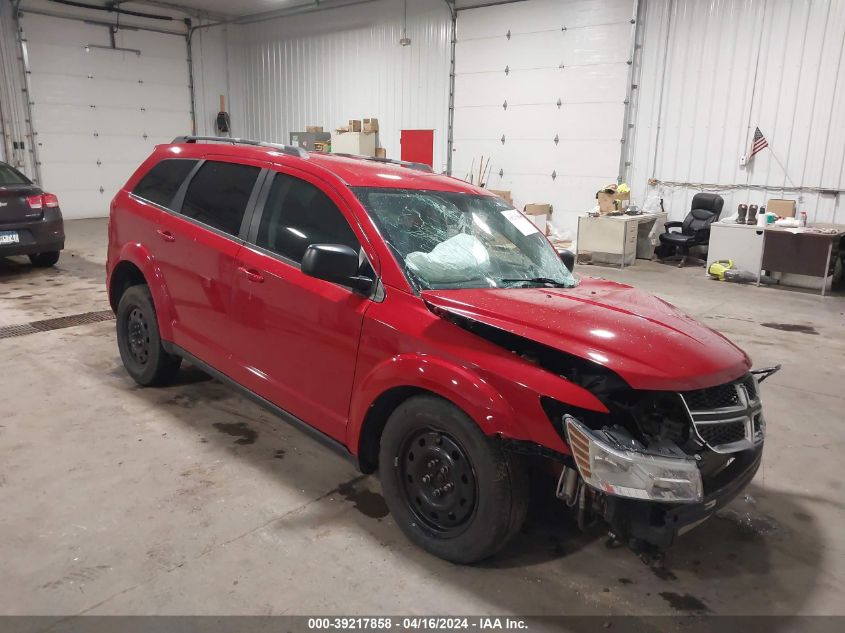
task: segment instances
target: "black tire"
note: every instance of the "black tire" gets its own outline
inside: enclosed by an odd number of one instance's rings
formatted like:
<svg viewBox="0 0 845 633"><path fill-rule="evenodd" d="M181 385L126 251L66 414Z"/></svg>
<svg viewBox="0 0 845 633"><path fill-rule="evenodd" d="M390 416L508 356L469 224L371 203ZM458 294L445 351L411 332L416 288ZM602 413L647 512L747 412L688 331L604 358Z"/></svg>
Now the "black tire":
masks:
<svg viewBox="0 0 845 633"><path fill-rule="evenodd" d="M436 556L457 563L467 564L479 561L498 553L521 528L527 511L529 486L526 468L512 455L507 453L492 439L487 437L465 413L444 399L428 395L419 395L404 401L391 415L381 436L379 459L379 473L386 502L397 524L413 542Z"/></svg>
<svg viewBox="0 0 845 633"><path fill-rule="evenodd" d="M129 375L141 386L167 385L176 375L181 363L181 357L167 353L162 346L153 300L148 285L135 285L128 288L120 298L117 311L117 340L121 358Z"/></svg>
<svg viewBox="0 0 845 633"><path fill-rule="evenodd" d="M60 255L60 251L54 251L50 252L46 252L28 255L33 266L38 267L49 267L54 265L58 262Z"/></svg>

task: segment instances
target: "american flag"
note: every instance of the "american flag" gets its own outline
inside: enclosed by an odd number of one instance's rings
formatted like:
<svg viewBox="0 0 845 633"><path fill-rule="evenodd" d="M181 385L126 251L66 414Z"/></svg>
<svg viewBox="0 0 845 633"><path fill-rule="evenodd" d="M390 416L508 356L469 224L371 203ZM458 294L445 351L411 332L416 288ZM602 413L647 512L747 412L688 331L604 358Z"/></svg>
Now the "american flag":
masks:
<svg viewBox="0 0 845 633"><path fill-rule="evenodd" d="M756 127L754 135L750 154L749 159L753 157L757 153L768 146L768 142L758 127Z"/></svg>

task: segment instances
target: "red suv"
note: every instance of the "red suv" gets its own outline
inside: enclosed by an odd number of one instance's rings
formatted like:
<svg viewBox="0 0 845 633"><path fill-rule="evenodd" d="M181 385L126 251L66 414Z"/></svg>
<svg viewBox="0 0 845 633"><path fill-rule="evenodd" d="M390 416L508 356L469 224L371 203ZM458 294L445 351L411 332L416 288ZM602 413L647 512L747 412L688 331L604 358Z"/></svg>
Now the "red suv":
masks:
<svg viewBox="0 0 845 633"><path fill-rule="evenodd" d="M107 288L117 319L117 343L127 371L142 386L166 383L185 358L353 460L364 473L378 471L387 503L397 523L412 540L436 556L465 564L496 554L520 528L526 513L531 471L553 475L548 491L573 510L581 526L604 521L617 538L639 549L663 548L732 499L753 477L760 463L765 430L757 383L774 369L753 373L749 357L728 340L659 299L619 283L573 275L553 247L527 218L487 191L416 165L394 161L304 152L298 148L236 139L182 137L155 150L111 202Z"/></svg>

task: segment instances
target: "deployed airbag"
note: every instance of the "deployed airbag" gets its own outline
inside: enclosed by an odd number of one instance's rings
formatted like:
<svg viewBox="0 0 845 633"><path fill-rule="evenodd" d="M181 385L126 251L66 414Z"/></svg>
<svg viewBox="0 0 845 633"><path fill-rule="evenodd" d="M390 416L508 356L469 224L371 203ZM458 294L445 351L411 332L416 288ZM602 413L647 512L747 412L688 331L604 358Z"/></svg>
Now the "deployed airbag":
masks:
<svg viewBox="0 0 845 633"><path fill-rule="evenodd" d="M485 247L475 236L465 233L461 233L438 244L430 253L412 252L406 256L406 263L411 271L430 284L450 283L481 278L487 274L490 268L490 257Z"/></svg>

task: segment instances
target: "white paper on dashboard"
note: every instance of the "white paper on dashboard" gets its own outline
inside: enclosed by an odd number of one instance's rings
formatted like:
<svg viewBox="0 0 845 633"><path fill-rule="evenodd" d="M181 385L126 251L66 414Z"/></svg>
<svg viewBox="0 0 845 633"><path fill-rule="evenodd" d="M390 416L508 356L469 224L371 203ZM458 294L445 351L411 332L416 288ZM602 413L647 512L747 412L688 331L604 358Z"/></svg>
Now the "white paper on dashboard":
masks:
<svg viewBox="0 0 845 633"><path fill-rule="evenodd" d="M515 226L523 235L527 236L539 231L538 227L535 225L518 211L514 209L510 209L501 212L503 216Z"/></svg>

